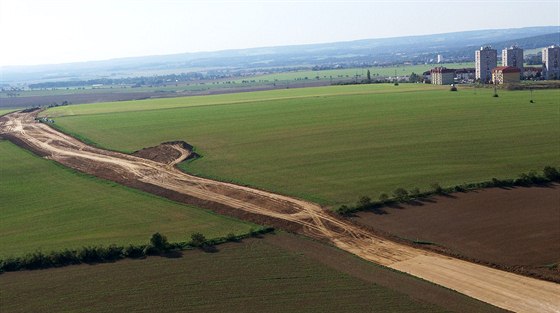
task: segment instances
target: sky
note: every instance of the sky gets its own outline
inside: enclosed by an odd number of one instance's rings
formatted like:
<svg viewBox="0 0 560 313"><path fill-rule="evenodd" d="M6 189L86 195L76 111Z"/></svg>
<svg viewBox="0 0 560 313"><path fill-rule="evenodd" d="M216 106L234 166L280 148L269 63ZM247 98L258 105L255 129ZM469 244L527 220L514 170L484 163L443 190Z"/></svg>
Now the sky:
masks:
<svg viewBox="0 0 560 313"><path fill-rule="evenodd" d="M318 0L288 1L263 0L257 1L165 0L0 0L0 28L2 44L0 51L0 66L50 64L140 56L272 46L330 42L439 33L471 30L560 25L560 0L517 0L425 1L418 0L398 1L379 1L373 0L351 1L322 1Z"/></svg>

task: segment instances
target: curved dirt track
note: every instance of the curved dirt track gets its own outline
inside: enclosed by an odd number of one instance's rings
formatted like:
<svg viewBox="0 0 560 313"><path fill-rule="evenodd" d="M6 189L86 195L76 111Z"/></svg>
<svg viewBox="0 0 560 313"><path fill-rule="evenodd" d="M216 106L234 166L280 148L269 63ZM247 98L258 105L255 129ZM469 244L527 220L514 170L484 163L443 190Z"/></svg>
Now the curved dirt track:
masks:
<svg viewBox="0 0 560 313"><path fill-rule="evenodd" d="M134 181L158 187L211 203L216 203L229 208L288 222L299 225L302 233L312 237L329 241L339 248L365 259L430 281L499 307L519 312L560 312L560 285L510 273L418 249L385 239L363 229L326 211L314 203L255 189L192 176L178 170L173 166L190 155L180 144L171 146L180 152L180 158L164 164L130 155L94 148L34 120L36 113L31 113L12 113L0 118L0 135L32 150L41 155L75 169L98 176L107 177L119 182L126 181Z"/></svg>

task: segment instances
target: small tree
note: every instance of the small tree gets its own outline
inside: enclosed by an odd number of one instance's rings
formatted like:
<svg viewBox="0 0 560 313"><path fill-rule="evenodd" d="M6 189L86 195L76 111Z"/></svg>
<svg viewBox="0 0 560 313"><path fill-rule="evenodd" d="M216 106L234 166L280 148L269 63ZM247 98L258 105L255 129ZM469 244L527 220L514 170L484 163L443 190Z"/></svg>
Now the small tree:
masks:
<svg viewBox="0 0 560 313"><path fill-rule="evenodd" d="M197 232L191 235L191 240L190 244L195 247L200 247L204 246L207 242L207 240L205 236L201 233Z"/></svg>
<svg viewBox="0 0 560 313"><path fill-rule="evenodd" d="M394 190L393 194L394 198L400 201L404 201L408 200L408 191L403 188L398 188Z"/></svg>
<svg viewBox="0 0 560 313"><path fill-rule="evenodd" d="M383 202L387 202L389 200L389 196L385 193L382 193L379 197L379 201L385 203Z"/></svg>
<svg viewBox="0 0 560 313"><path fill-rule="evenodd" d="M233 233L228 233L226 236L226 240L230 242L237 242L238 240L237 236Z"/></svg>
<svg viewBox="0 0 560 313"><path fill-rule="evenodd" d="M430 185L432 190L436 193L439 194L443 194L443 189L439 184L439 183L435 182L437 183L433 183Z"/></svg>
<svg viewBox="0 0 560 313"><path fill-rule="evenodd" d="M167 240L166 236L163 235L159 233L154 233L156 234L153 234L150 240L150 243L152 247L161 252L164 251L168 250L169 246L168 240Z"/></svg>
<svg viewBox="0 0 560 313"><path fill-rule="evenodd" d="M369 68L367 71L367 81L368 83L371 82L371 74Z"/></svg>
<svg viewBox="0 0 560 313"><path fill-rule="evenodd" d="M420 195L420 191L418 187L413 188L410 192L410 196L414 198L418 198Z"/></svg>
<svg viewBox="0 0 560 313"><path fill-rule="evenodd" d="M371 198L370 198L366 196L363 196L358 200L357 205L357 206L363 208L367 208L371 203Z"/></svg>
<svg viewBox="0 0 560 313"><path fill-rule="evenodd" d="M337 213L341 215L346 216L351 214L353 210L349 207L345 205L341 205L337 210Z"/></svg>
<svg viewBox="0 0 560 313"><path fill-rule="evenodd" d="M551 181L559 181L560 179L560 175L559 171L555 168L550 166L546 166L543 170L543 173L546 178Z"/></svg>

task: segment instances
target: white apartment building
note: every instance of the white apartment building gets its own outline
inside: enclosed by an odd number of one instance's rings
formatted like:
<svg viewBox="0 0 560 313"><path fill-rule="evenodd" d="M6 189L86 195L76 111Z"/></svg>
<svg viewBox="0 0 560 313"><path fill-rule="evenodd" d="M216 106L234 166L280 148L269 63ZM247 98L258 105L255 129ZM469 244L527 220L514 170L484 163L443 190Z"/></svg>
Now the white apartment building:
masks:
<svg viewBox="0 0 560 313"><path fill-rule="evenodd" d="M545 79L560 79L560 46L554 46L547 47L543 49L542 54L543 70L542 74Z"/></svg>
<svg viewBox="0 0 560 313"><path fill-rule="evenodd" d="M489 46L481 47L481 48L475 52L475 79L479 79L483 83L488 83L492 81L492 71L497 65L497 51Z"/></svg>
<svg viewBox="0 0 560 313"><path fill-rule="evenodd" d="M515 45L511 46L502 50L502 66L506 66L515 67L519 69L521 74L522 72L523 74L523 64L524 58L523 53L523 49L522 49Z"/></svg>

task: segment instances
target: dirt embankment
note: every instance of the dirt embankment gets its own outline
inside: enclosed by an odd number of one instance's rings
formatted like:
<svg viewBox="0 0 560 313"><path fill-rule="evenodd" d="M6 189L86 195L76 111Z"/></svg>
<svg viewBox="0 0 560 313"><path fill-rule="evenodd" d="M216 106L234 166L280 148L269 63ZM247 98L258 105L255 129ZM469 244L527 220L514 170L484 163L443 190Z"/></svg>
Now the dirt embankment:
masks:
<svg viewBox="0 0 560 313"><path fill-rule="evenodd" d="M173 165L190 153L179 145L169 145L180 151L180 157L170 162L161 163L138 157L92 147L34 120L36 113L13 113L0 118L0 135L34 151L41 155L77 170L192 204L250 219L263 219L264 223L292 230L308 236L329 242L335 246L369 261L419 277L505 309L526 312L555 312L560 306L560 285L514 274L412 247L386 238L337 216L310 202L243 186L196 177L180 171ZM158 153L144 152L148 155L154 155Z"/></svg>
<svg viewBox="0 0 560 313"><path fill-rule="evenodd" d="M376 229L410 240L436 244L427 247L443 249L448 253L500 268L550 280L560 282L560 196L560 184L539 187L495 188L451 195L434 197L425 201L386 209L388 214L379 215L369 212L360 212L353 220L358 223Z"/></svg>
<svg viewBox="0 0 560 313"><path fill-rule="evenodd" d="M164 164L173 165L177 164L183 161L190 159L194 159L200 156L194 151L192 146L187 143L183 141L174 141L170 142L166 142L154 147L143 148L143 149L134 152L132 155Z"/></svg>

